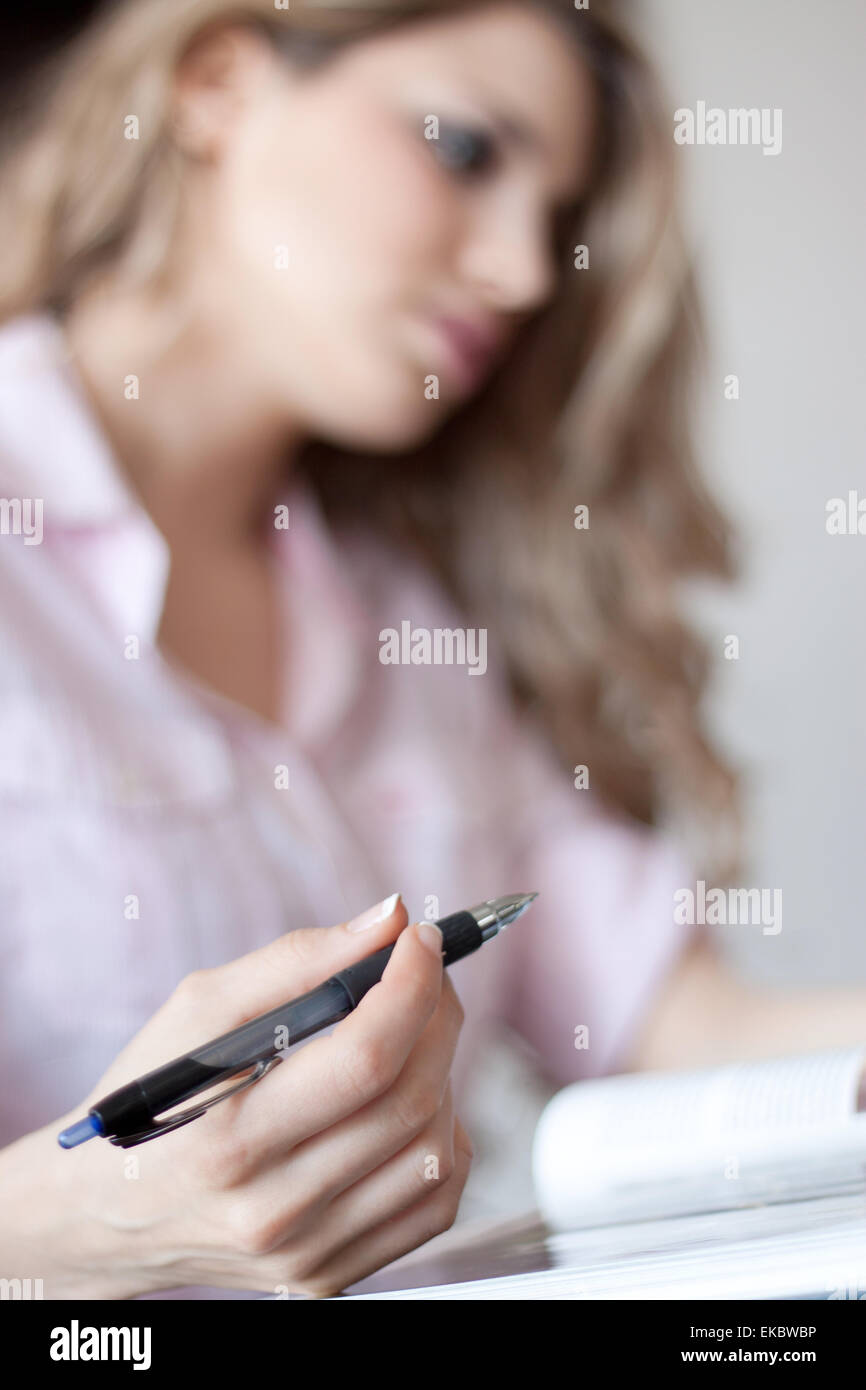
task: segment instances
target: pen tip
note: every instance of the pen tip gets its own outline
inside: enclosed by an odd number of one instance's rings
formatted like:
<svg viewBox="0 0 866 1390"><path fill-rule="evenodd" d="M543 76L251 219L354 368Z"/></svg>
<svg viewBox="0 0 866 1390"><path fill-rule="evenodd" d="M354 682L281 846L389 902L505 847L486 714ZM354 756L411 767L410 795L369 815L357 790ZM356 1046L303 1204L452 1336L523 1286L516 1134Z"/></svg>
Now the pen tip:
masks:
<svg viewBox="0 0 866 1390"><path fill-rule="evenodd" d="M508 926L524 913L537 896L537 891L532 893L516 894L496 900L494 905L502 927Z"/></svg>

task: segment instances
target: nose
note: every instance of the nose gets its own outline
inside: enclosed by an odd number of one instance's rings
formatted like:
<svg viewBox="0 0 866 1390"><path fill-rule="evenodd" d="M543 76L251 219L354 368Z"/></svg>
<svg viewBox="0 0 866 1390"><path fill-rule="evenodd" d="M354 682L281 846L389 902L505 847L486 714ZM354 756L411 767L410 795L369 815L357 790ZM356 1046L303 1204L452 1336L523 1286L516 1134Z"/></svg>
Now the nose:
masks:
<svg viewBox="0 0 866 1390"><path fill-rule="evenodd" d="M460 269L464 280L470 283L488 308L505 312L531 311L543 305L553 293L556 273L552 252L552 235L547 209L522 200L519 204L513 201L489 210L474 223L463 244Z"/></svg>

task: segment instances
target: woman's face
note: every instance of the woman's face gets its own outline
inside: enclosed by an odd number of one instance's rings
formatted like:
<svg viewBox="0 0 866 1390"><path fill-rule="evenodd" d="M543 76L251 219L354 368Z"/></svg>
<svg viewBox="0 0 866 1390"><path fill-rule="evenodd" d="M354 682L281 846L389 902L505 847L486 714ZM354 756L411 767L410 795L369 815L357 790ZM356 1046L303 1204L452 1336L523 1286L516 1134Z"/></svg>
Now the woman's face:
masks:
<svg viewBox="0 0 866 1390"><path fill-rule="evenodd" d="M195 50L178 75L179 128L195 129L200 158L190 179L185 268L215 330L230 336L247 379L251 368L269 406L320 438L352 448L400 451L424 442L477 389L523 319L545 302L553 290L552 219L559 205L574 200L590 168L593 112L590 79L577 49L553 22L530 6L509 3L414 23L351 46L319 71L301 77L254 34L230 29ZM439 399L430 398L429 377L438 377Z"/></svg>

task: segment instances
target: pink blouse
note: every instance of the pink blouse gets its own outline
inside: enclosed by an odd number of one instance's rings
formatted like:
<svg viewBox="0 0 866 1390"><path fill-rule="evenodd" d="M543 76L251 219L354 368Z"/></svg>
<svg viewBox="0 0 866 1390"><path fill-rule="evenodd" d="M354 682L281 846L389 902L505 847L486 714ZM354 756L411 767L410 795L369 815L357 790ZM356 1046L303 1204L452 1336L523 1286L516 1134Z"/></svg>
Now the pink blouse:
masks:
<svg viewBox="0 0 866 1390"><path fill-rule="evenodd" d="M164 540L129 489L86 403L54 320L38 314L0 326L0 938L3 1066L0 1143L7 1143L70 1109L187 972L231 960L296 927L334 924L399 889L413 918L448 912L505 892L539 890L538 902L509 933L451 970L467 1014L453 1073L457 1103L491 1021L506 1020L536 1049L542 1066L561 1084L616 1069L655 993L694 929L674 924L673 891L690 880L676 849L658 834L605 814L510 711L492 647L485 675L470 675L466 665L382 665L380 633L384 628L455 628L461 621L420 568L407 567L369 536L336 542L307 491L288 489L289 529L273 531L273 554L283 596L288 660L284 717L275 725L196 682L161 654L156 642L169 558ZM589 1048L575 1046L580 1025L588 1028Z"/></svg>

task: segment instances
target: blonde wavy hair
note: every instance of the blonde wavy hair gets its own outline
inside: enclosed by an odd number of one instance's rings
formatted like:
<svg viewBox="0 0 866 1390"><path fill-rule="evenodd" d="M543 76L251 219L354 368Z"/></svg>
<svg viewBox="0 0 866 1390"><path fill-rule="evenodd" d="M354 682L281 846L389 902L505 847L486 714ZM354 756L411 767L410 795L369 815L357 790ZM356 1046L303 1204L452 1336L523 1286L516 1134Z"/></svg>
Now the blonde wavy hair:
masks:
<svg viewBox="0 0 866 1390"><path fill-rule="evenodd" d="M421 555L472 624L489 629L518 707L547 734L568 769L586 764L593 790L608 804L642 821L700 831L692 850L704 873L719 879L733 871L739 843L736 780L702 729L700 705L709 670L706 648L678 615L676 585L690 575L731 576L730 536L695 467L690 414L706 349L695 282L678 216L674 140L653 69L630 34L616 0L598 0L579 11L567 0L522 0L548 13L587 56L601 106L601 130L590 187L554 228L561 270L557 294L525 327L511 354L481 393L403 463L311 442L300 462L334 529L360 522ZM473 9L486 0L396 0L392 3L310 3L282 10L268 0L127 0L110 6L49 66L5 152L0 319L43 308L61 315L88 279L110 264L132 277L159 275L182 197L184 159L173 138L169 112L172 71L203 26L242 19L259 25L297 66L313 70L340 46L392 25ZM140 137L118 153L118 133L130 111L139 117ZM590 268L575 270L574 247L589 247ZM577 505L590 509L587 529L573 526Z"/></svg>

